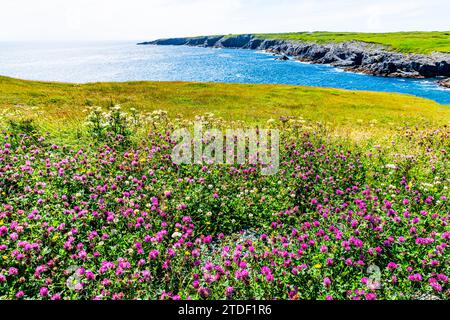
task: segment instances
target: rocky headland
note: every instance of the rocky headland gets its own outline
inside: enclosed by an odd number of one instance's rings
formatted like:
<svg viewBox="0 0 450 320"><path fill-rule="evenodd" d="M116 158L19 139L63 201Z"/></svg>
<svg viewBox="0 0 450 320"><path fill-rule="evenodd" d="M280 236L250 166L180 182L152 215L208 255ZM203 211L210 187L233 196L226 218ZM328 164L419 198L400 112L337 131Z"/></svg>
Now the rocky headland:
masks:
<svg viewBox="0 0 450 320"><path fill-rule="evenodd" d="M282 56L280 60L285 60L288 56L298 60L311 63L328 64L342 68L348 71L359 72L377 76L412 78L436 78L441 86L450 87L450 54L435 52L429 55L419 54L407 54L390 51L382 45L357 41L349 41L345 42L320 44L311 42L303 42L295 40L284 40L262 39L253 35L225 36L210 36L190 38L181 38L161 39L153 41L139 43L139 45L181 45L222 48L234 48L262 50Z"/></svg>

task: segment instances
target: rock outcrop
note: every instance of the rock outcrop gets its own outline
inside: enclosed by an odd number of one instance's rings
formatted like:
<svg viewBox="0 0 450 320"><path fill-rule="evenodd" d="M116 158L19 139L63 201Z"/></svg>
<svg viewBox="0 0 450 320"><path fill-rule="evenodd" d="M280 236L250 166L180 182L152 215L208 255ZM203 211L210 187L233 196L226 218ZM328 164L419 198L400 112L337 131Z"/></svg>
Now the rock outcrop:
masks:
<svg viewBox="0 0 450 320"><path fill-rule="evenodd" d="M450 78L449 78L439 81L439 84L442 86L450 89Z"/></svg>
<svg viewBox="0 0 450 320"><path fill-rule="evenodd" d="M283 54L282 56L276 58L276 60L285 61L290 60L289 57Z"/></svg>
<svg viewBox="0 0 450 320"><path fill-rule="evenodd" d="M329 64L350 71L359 72L379 76L414 78L421 78L450 77L450 53L433 53L429 55L413 54L406 54L389 51L383 45L354 41L323 44L286 40L262 39L248 33L248 35L226 36L216 36L189 38L160 39L155 41L139 43L141 45L182 45L223 48L237 48L259 50L264 50L285 57L291 56L302 61L321 64ZM448 79L438 82L444 85L449 84Z"/></svg>

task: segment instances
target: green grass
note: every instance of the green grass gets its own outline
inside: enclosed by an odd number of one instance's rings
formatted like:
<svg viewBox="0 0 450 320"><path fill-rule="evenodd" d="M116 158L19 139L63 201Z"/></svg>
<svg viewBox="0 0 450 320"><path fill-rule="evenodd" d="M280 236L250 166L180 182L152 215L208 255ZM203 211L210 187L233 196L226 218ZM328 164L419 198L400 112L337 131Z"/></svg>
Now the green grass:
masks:
<svg viewBox="0 0 450 320"><path fill-rule="evenodd" d="M407 95L373 92L350 91L335 89L280 85L263 85L207 83L161 82L139 82L72 84L29 81L0 77L0 124L5 124L8 119L32 119L43 130L54 133L62 139L74 139L82 129L88 106L98 106L105 107L111 103L120 104L124 109L135 108L142 112L148 112L160 109L166 110L172 118L178 115L193 120L195 116L210 112L228 121L241 120L251 124L264 123L269 119L278 119L282 116L302 116L306 121L323 123L336 132L359 139L370 137L379 137L402 131L405 126L436 127L450 124L450 107L439 104L429 100Z"/></svg>
<svg viewBox="0 0 450 320"><path fill-rule="evenodd" d="M264 34L256 34L257 37L265 39L295 40L320 43L341 42L355 40L371 43L375 43L387 46L388 49L404 53L419 53L428 54L432 52L450 52L450 31L444 31L442 32L404 32L382 33L365 33L343 32L310 32L288 33Z"/></svg>

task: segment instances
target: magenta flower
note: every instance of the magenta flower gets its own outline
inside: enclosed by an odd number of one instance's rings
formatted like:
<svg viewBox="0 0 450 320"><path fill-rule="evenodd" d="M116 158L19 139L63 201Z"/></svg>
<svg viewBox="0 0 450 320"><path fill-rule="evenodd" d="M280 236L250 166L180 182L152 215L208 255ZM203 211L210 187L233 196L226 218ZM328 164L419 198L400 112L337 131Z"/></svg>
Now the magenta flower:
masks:
<svg viewBox="0 0 450 320"><path fill-rule="evenodd" d="M365 297L367 301L368 300L376 300L377 297L375 293L367 293Z"/></svg>
<svg viewBox="0 0 450 320"><path fill-rule="evenodd" d="M48 288L44 287L41 287L40 290L40 294L43 298L44 297L48 296Z"/></svg>
<svg viewBox="0 0 450 320"><path fill-rule="evenodd" d="M205 287L200 287L198 290L199 295L203 298L207 298L209 296L211 292L209 288Z"/></svg>
<svg viewBox="0 0 450 320"><path fill-rule="evenodd" d="M387 266L388 269L392 270L397 268L398 266L397 264L393 262L389 262Z"/></svg>
<svg viewBox="0 0 450 320"><path fill-rule="evenodd" d="M323 281L323 283L324 287L328 288L331 284L331 281L329 277L325 277Z"/></svg>
<svg viewBox="0 0 450 320"><path fill-rule="evenodd" d="M155 249L153 250L149 253L149 258L150 260L154 260L158 257L159 253L159 251Z"/></svg>
<svg viewBox="0 0 450 320"><path fill-rule="evenodd" d="M8 274L9 272L9 275L13 276L11 275L17 275L18 273L18 269L13 267L12 266L9 270Z"/></svg>
<svg viewBox="0 0 450 320"><path fill-rule="evenodd" d="M91 271L86 271L86 278L89 280L94 280L95 278L95 274Z"/></svg>
<svg viewBox="0 0 450 320"><path fill-rule="evenodd" d="M421 279L423 279L421 274L419 273L415 273L417 274L409 275L408 278L409 280L415 282L419 282L423 280Z"/></svg>
<svg viewBox="0 0 450 320"><path fill-rule="evenodd" d="M269 282L273 282L274 280L274 276L271 274L267 274L266 277L266 281Z"/></svg>
<svg viewBox="0 0 450 320"><path fill-rule="evenodd" d="M159 204L158 198L154 197L152 197L151 200L153 206L157 207Z"/></svg>

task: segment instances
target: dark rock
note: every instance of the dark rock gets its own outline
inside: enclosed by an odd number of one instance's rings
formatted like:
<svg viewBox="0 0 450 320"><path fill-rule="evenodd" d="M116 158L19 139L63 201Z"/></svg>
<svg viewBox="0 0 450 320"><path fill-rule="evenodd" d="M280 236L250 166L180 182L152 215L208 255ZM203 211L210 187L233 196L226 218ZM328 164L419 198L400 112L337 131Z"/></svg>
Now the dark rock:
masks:
<svg viewBox="0 0 450 320"><path fill-rule="evenodd" d="M170 39L161 39L154 41L142 43L140 44L161 45L186 45L188 41L188 38L172 38Z"/></svg>
<svg viewBox="0 0 450 320"><path fill-rule="evenodd" d="M282 56L275 59L275 60L279 60L284 61L290 60L288 56L284 55L282 55Z"/></svg>
<svg viewBox="0 0 450 320"><path fill-rule="evenodd" d="M251 35L238 35L240 36L235 36L225 37L221 38L216 44L215 46L227 48L242 48L246 47L249 43L251 41L252 37Z"/></svg>
<svg viewBox="0 0 450 320"><path fill-rule="evenodd" d="M436 77L437 75L437 71L438 69L436 65L424 64L420 66L418 70L419 74L427 78L432 77Z"/></svg>
<svg viewBox="0 0 450 320"><path fill-rule="evenodd" d="M251 49L253 50L258 49L261 45L263 41L262 39L252 39L248 44L247 49Z"/></svg>
<svg viewBox="0 0 450 320"><path fill-rule="evenodd" d="M193 38L187 40L186 45L193 46L206 46L208 38L206 37L199 37L197 38Z"/></svg>
<svg viewBox="0 0 450 320"><path fill-rule="evenodd" d="M209 47L214 47L219 40L223 38L223 36L217 36L215 37L208 37L205 43L206 46Z"/></svg>
<svg viewBox="0 0 450 320"><path fill-rule="evenodd" d="M437 72L438 76L450 76L450 63L445 61L442 61L437 64Z"/></svg>
<svg viewBox="0 0 450 320"><path fill-rule="evenodd" d="M329 49L325 47L316 45L313 46L312 46L306 51L305 55L308 59L313 60L317 60L321 59L325 56Z"/></svg>

